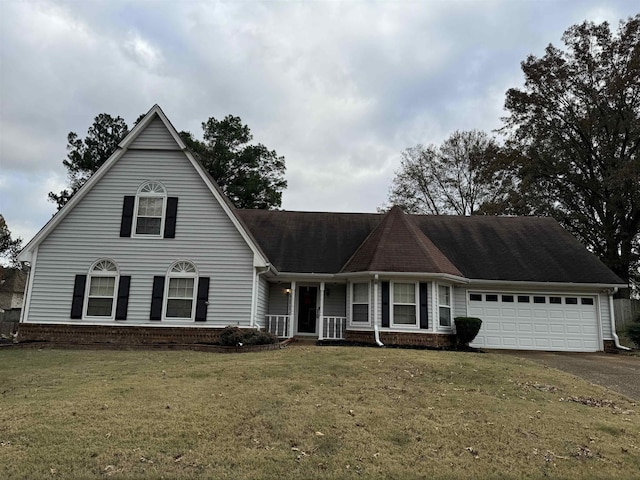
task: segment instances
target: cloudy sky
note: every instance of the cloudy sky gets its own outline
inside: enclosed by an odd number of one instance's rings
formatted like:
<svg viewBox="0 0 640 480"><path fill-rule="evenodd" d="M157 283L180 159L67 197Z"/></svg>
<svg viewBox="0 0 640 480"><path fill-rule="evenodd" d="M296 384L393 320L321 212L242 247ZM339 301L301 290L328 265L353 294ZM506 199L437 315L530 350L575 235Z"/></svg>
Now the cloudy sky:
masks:
<svg viewBox="0 0 640 480"><path fill-rule="evenodd" d="M547 43L561 45L560 38L567 26L587 20L615 24L639 11L636 2L620 0L390 1L224 2L202 1L32 1L0 0L0 209L13 233L29 240L56 211L46 194L66 186L66 134L73 130L83 138L97 113L122 116L130 124L157 102L178 130L189 130L200 136L200 123L212 116L238 115L252 130L255 139L286 158L288 187L283 197L283 209L294 210L374 212L385 200L403 149L417 144L439 143L455 130L499 128L506 89L522 85L520 62L529 54L542 55Z"/></svg>

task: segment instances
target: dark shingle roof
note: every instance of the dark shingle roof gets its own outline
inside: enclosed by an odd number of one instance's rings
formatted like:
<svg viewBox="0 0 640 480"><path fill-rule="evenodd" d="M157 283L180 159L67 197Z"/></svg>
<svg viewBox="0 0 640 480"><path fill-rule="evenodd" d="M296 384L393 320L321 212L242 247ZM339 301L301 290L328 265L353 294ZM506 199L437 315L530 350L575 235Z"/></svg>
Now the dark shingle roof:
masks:
<svg viewBox="0 0 640 480"><path fill-rule="evenodd" d="M404 215L400 210L393 209L385 214L332 213L250 210L236 210L237 215L241 218L271 262L281 272L312 273L330 273L362 271L406 271L455 274L474 279L542 282L624 284L621 280L554 220L550 218L529 217L461 216L436 216Z"/></svg>
<svg viewBox="0 0 640 480"><path fill-rule="evenodd" d="M463 276L460 272L438 248L419 229L400 208L394 207L384 217L358 249L343 268L341 272L376 271L445 273L458 276Z"/></svg>

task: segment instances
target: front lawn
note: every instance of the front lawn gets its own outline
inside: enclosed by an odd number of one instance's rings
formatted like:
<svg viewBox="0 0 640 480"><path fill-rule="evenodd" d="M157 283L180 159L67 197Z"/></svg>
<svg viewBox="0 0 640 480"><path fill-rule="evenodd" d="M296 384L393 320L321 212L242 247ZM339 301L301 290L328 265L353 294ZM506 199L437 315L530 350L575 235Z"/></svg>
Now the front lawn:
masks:
<svg viewBox="0 0 640 480"><path fill-rule="evenodd" d="M278 351L242 354L221 354L180 351L116 351L0 349L0 478L301 478L638 478L640 470L640 419L637 406L626 398L563 373L507 355L366 348L294 346Z"/></svg>

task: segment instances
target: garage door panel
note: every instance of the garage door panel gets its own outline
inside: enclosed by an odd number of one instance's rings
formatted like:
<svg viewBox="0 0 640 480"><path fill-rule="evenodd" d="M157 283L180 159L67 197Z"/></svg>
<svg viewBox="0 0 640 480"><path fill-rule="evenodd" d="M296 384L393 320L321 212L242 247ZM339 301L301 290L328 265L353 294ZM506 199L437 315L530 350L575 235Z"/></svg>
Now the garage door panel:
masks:
<svg viewBox="0 0 640 480"><path fill-rule="evenodd" d="M469 301L469 315L481 318L483 322L480 333L471 345L476 347L568 351L596 351L601 349L597 317L597 302L589 300L595 297L555 294L553 298L562 297L562 303L550 303L550 295L535 293L508 294L511 298L521 296L531 298L531 303L501 302L503 292L497 292L499 302L487 302L485 294L481 295L482 300ZM544 297L544 303L533 303L534 297ZM567 297L572 299L566 304ZM578 303L572 303L577 297ZM495 291L490 294L496 295Z"/></svg>

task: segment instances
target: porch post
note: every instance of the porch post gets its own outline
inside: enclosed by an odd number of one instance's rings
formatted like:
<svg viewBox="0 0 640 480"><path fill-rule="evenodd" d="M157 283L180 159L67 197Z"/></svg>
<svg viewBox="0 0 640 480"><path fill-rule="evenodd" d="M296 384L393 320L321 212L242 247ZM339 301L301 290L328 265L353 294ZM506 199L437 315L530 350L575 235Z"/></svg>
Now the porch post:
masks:
<svg viewBox="0 0 640 480"><path fill-rule="evenodd" d="M295 312L296 288L296 282L291 280L290 310L289 308L290 313L289 324L289 333L288 337L290 338L294 336Z"/></svg>
<svg viewBox="0 0 640 480"><path fill-rule="evenodd" d="M318 340L322 340L324 336L324 324L323 320L324 314L324 306L325 286L325 282L321 280L320 285L320 303L319 312L318 331L319 335Z"/></svg>

